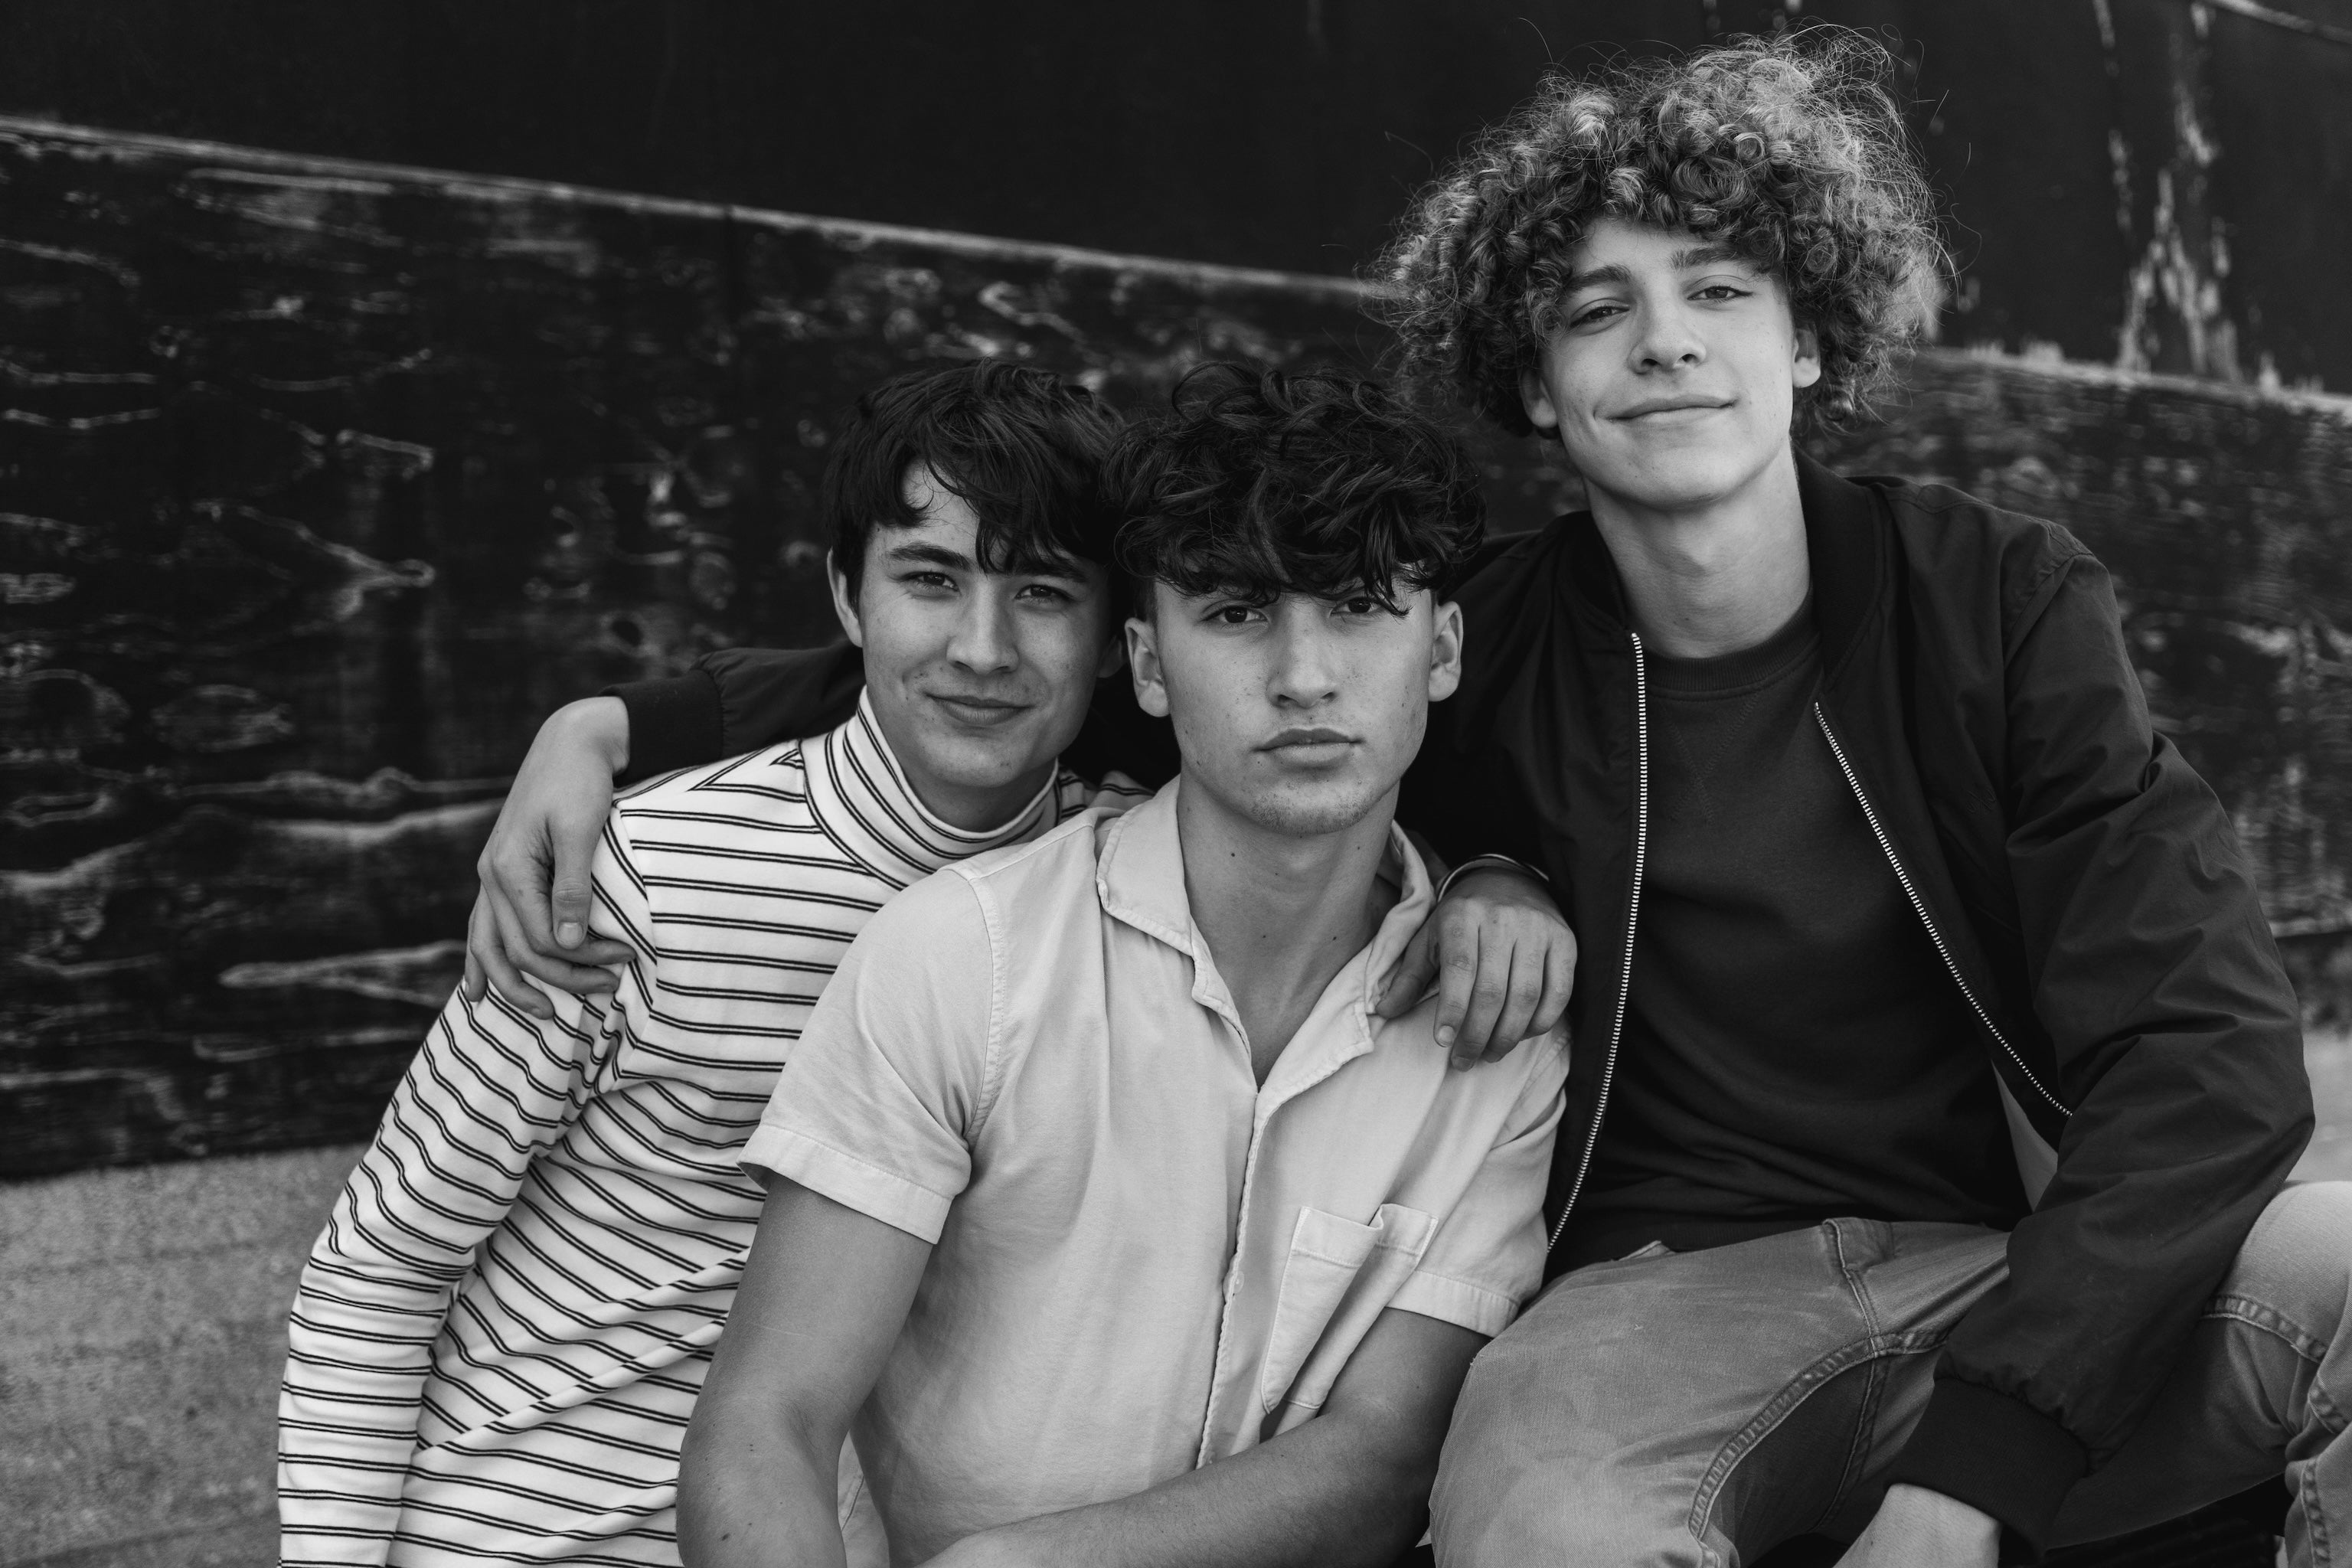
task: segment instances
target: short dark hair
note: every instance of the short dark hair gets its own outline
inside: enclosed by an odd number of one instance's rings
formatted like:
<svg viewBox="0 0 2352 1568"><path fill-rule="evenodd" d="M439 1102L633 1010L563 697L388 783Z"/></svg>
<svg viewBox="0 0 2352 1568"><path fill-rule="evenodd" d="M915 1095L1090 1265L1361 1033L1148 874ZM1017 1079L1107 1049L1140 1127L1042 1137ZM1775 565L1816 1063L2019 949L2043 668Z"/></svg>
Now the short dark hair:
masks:
<svg viewBox="0 0 2352 1568"><path fill-rule="evenodd" d="M1484 506L1475 468L1455 437L1374 380L1339 372L1286 373L1227 362L1212 362L1188 374L1172 391L1171 412L1129 428L1112 467L1127 518L1116 544L1138 605L1148 613L1152 583L1164 582L1188 595L1226 592L1252 604L1268 604L1286 591L1331 599L1362 592L1394 612L1400 591L1448 591L1484 533Z"/></svg>
<svg viewBox="0 0 2352 1568"><path fill-rule="evenodd" d="M1547 79L1533 100L1490 131L1415 204L1379 270L1407 385L1452 395L1514 434L1529 433L1519 381L1553 330L1572 252L1596 221L1612 217L1717 239L1785 283L1795 321L1818 334L1822 374L1796 402L1800 424L1837 428L1860 419L1908 339L1932 323L1948 268L1929 190L1886 82L1894 61L1876 41L1843 28L1818 25L1767 38L1740 38L1681 58L1622 61Z"/></svg>
<svg viewBox="0 0 2352 1568"><path fill-rule="evenodd" d="M1033 367L984 360L895 376L859 397L842 423L822 481L821 508L830 528L835 562L855 599L860 587L866 548L875 527L916 527L925 520L904 498L904 477L919 461L978 516L977 559L984 571L1013 572L1046 568L1068 557L1109 566L1118 514L1105 488L1105 468L1120 435L1119 418L1089 390Z"/></svg>

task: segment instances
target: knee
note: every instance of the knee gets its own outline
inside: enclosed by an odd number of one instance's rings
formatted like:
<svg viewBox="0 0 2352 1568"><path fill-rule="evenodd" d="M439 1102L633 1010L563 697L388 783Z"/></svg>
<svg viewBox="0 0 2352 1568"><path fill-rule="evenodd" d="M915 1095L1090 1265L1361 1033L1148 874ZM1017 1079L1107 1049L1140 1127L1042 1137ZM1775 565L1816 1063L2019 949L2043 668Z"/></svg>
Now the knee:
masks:
<svg viewBox="0 0 2352 1568"><path fill-rule="evenodd" d="M1610 1400L1580 1373L1580 1358L1539 1342L1544 1335L1506 1332L1475 1359L1454 1412L1432 1499L1432 1529L1436 1558L1450 1568L1481 1568L1532 1563L1608 1563L1645 1568L1699 1564L1705 1556L1687 1526L1691 1489L1673 1468L1638 1462L1645 1446L1606 1418Z"/></svg>
<svg viewBox="0 0 2352 1568"><path fill-rule="evenodd" d="M2292 1184L2273 1199L2257 1219L2223 1288L2223 1294L2257 1302L2288 1318L2315 1340L2327 1344L2342 1337L2352 1325L2347 1301L2352 1301L2352 1182L2318 1182Z"/></svg>

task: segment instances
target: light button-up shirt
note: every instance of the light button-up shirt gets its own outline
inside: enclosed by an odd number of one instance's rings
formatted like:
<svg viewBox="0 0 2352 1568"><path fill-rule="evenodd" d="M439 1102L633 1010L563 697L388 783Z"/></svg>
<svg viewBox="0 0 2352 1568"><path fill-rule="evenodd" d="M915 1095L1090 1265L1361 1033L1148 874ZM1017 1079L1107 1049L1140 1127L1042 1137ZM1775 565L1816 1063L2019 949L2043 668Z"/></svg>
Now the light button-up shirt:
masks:
<svg viewBox="0 0 2352 1568"><path fill-rule="evenodd" d="M1425 869L1400 832L1385 864L1401 894L1370 943L1342 967L1259 1086L1235 1006L1188 909L1172 784L1123 817L1085 816L1026 846L974 858L914 887L873 917L823 996L743 1157L747 1168L788 1178L935 1245L908 1320L856 1426L856 1442L898 1563L920 1562L964 1535L1001 1523L1132 1494L1313 1417L1375 1319L1391 1306L1496 1334L1539 1284L1545 1239L1540 1209L1567 1068L1558 1037L1526 1045L1498 1064L1453 1073L1433 1037L1433 1001L1392 1022L1372 1012L1384 984L1434 900Z"/></svg>

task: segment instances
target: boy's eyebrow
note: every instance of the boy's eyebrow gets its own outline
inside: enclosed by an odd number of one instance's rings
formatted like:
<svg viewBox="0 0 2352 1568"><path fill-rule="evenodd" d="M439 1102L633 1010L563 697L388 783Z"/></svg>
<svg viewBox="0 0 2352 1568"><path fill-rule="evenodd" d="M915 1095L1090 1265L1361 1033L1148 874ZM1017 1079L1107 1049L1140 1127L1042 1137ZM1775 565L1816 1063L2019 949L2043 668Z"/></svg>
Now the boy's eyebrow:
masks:
<svg viewBox="0 0 2352 1568"><path fill-rule="evenodd" d="M951 571L968 572L976 569L971 557L941 545L912 542L889 547L885 552L885 560L896 563L929 564ZM1013 571L996 574L1043 577L1082 584L1087 580L1082 564L1067 558L1055 558L1019 567Z"/></svg>
<svg viewBox="0 0 2352 1568"><path fill-rule="evenodd" d="M1745 258L1729 246L1717 243L1690 247L1675 252L1668 260L1673 270L1681 271L1725 261L1748 265ZM1561 295L1571 294L1584 289L1609 284L1626 284L1632 281L1630 270L1621 264L1610 264L1572 273L1562 285Z"/></svg>
<svg viewBox="0 0 2352 1568"><path fill-rule="evenodd" d="M1748 264L1747 259L1730 246L1720 243L1712 243L1678 251L1670 259L1670 266L1679 271L1726 261Z"/></svg>
<svg viewBox="0 0 2352 1568"><path fill-rule="evenodd" d="M887 559L898 562L929 563L950 569L967 571L971 569L973 563L970 557L940 545L919 542L891 545L885 552Z"/></svg>

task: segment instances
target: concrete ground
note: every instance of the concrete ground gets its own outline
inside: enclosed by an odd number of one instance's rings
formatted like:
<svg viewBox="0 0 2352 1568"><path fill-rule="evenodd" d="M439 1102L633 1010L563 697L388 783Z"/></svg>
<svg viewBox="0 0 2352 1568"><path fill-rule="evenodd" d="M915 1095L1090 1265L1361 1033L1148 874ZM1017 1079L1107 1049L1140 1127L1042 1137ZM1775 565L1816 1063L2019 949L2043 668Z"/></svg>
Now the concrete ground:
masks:
<svg viewBox="0 0 2352 1568"><path fill-rule="evenodd" d="M275 1562L273 1468L275 1401L284 1351L283 1322L303 1258L358 1151L343 1147L94 1173L0 1187L0 1568L258 1568ZM2308 1055L2322 1122L2298 1175L2352 1179L2352 1036L2314 1039Z"/></svg>

